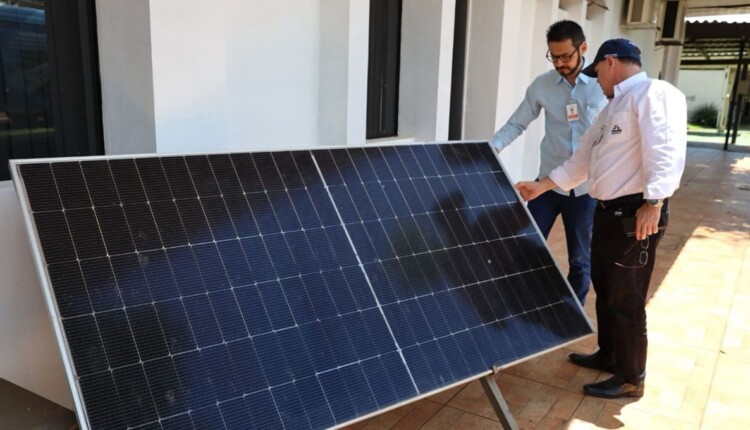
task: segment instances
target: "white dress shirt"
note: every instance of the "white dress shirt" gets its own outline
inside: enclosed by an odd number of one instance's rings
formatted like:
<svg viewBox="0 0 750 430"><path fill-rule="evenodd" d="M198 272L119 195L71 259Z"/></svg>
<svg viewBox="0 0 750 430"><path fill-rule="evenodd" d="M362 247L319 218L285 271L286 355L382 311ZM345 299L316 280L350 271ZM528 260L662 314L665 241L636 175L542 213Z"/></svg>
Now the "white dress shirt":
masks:
<svg viewBox="0 0 750 430"><path fill-rule="evenodd" d="M538 76L527 89L525 98L503 127L498 130L492 140L492 145L500 149L505 148L526 130L527 126L544 111L545 132L540 147L540 162L538 178L548 176L551 171L566 160L573 154L586 131L595 121L599 113L608 102L596 80L581 73L576 77L576 85L572 86L567 80L553 69ZM589 192L585 181L575 187L575 195L580 196ZM567 106L575 106L577 115L575 119L569 118ZM569 195L569 190L566 190L565 195ZM554 191L562 193L559 189Z"/></svg>
<svg viewBox="0 0 750 430"><path fill-rule="evenodd" d="M662 199L672 196L679 185L685 162L687 135L687 110L685 96L675 87L664 81L648 78L644 72L639 72L614 87L614 96L600 114L593 126L586 131L576 152L565 162L550 173L549 177L563 190L569 190L589 178L589 195L600 200L609 200L636 193L643 193L645 199Z"/></svg>

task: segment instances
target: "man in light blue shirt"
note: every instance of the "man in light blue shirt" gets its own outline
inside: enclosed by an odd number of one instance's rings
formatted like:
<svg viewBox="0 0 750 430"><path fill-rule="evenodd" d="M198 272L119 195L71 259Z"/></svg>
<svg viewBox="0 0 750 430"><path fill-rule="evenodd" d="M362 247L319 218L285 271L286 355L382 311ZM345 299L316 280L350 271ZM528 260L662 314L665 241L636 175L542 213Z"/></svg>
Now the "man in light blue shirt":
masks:
<svg viewBox="0 0 750 430"><path fill-rule="evenodd" d="M498 153L523 133L529 124L538 117L543 108L545 115L545 134L541 143L541 163L538 177L546 177L552 170L570 157L577 148L579 140L596 119L599 112L606 104L606 99L596 80L581 73L587 46L582 28L574 21L562 20L551 25L547 31L548 59L556 68L538 76L527 89L525 98L503 127L495 133L492 143ZM547 192L528 203L528 208L546 239L557 217L561 213L566 234L569 263L568 280L582 304L588 292L590 283L590 248L595 200L588 196L588 183L584 183L567 193L558 188Z"/></svg>

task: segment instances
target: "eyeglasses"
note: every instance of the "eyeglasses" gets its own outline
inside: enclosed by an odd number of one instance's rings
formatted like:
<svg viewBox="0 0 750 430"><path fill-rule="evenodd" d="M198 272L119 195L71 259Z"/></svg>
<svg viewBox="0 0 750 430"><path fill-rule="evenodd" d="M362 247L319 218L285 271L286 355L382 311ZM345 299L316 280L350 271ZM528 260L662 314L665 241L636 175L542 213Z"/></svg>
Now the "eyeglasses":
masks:
<svg viewBox="0 0 750 430"><path fill-rule="evenodd" d="M559 60L565 63L570 62L573 58L576 53L577 53L580 45L575 47L574 51L566 54L556 55L552 54L548 49L546 56L547 60L553 63L557 62Z"/></svg>
<svg viewBox="0 0 750 430"><path fill-rule="evenodd" d="M646 236L646 238L636 242L639 243L641 248L638 259L638 266L633 266L625 265L619 262L615 262L615 265L625 268L633 269L637 269L645 267L648 261L649 236ZM623 256L626 256L632 252L635 248L635 242L631 247L626 250Z"/></svg>

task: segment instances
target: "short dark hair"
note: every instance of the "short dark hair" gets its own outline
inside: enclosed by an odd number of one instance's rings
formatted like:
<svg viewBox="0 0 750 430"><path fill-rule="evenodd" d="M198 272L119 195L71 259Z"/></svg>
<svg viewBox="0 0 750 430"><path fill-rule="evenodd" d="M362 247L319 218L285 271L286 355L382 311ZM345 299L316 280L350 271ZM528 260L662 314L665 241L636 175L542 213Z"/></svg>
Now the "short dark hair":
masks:
<svg viewBox="0 0 750 430"><path fill-rule="evenodd" d="M639 68L642 67L641 61L638 59L627 57L617 57L616 59L621 63L626 64L630 64L637 65Z"/></svg>
<svg viewBox="0 0 750 430"><path fill-rule="evenodd" d="M560 20L551 25L546 32L547 42L562 42L569 39L572 41L575 46L580 46L586 39L583 30L579 24L570 20Z"/></svg>

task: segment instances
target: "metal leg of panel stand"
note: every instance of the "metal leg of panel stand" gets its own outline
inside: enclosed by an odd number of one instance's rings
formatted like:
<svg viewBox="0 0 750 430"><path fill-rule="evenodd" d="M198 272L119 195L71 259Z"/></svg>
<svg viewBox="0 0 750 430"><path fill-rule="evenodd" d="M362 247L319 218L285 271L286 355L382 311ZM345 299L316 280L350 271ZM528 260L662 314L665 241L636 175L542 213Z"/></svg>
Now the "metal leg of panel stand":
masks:
<svg viewBox="0 0 750 430"><path fill-rule="evenodd" d="M483 387L498 417L503 429L508 430L518 430L519 428L516 422L512 416L506 403L498 387L494 378L495 374L491 374L480 379Z"/></svg>

